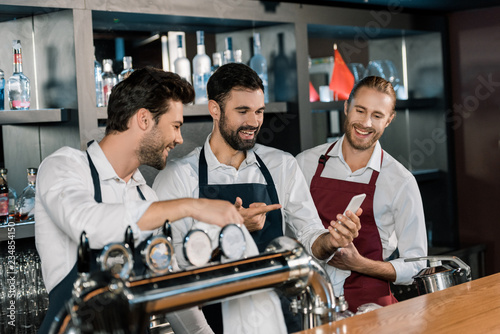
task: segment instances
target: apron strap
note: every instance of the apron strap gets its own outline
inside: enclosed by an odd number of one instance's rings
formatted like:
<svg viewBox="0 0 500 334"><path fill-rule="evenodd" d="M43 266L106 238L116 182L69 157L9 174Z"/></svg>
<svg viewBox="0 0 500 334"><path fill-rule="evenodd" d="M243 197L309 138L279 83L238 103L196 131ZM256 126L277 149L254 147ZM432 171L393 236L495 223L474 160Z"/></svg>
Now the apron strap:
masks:
<svg viewBox="0 0 500 334"><path fill-rule="evenodd" d="M260 157L254 152L257 161L260 169L266 181L269 195L273 204L279 203L278 197L274 182L270 173L266 166ZM200 187L208 185L208 166L206 160L204 146L202 146L199 159L199 165L198 169L199 175L199 185Z"/></svg>
<svg viewBox="0 0 500 334"><path fill-rule="evenodd" d="M102 195L99 176L98 172L87 150L86 152L88 160L94 187L94 198L96 202L101 203L102 203ZM146 200L138 184L136 188L138 192L140 197L142 200ZM88 147L95 141L93 140L87 143L87 147Z"/></svg>
<svg viewBox="0 0 500 334"><path fill-rule="evenodd" d="M280 202L279 201L277 193L273 179L268 169L264 163L258 155L254 152L256 158L259 164L259 167L266 181L269 195L273 204L277 204Z"/></svg>

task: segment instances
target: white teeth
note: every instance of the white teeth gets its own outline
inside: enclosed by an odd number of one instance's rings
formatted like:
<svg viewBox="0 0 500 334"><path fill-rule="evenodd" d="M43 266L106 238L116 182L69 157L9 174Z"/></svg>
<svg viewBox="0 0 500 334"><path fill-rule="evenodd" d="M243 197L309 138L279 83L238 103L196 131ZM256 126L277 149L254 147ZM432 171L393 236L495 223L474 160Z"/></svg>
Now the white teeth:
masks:
<svg viewBox="0 0 500 334"><path fill-rule="evenodd" d="M243 133L249 135L251 135L255 132L240 131Z"/></svg>
<svg viewBox="0 0 500 334"><path fill-rule="evenodd" d="M362 131L358 129L356 129L357 132L363 135L366 135L370 133L368 132Z"/></svg>

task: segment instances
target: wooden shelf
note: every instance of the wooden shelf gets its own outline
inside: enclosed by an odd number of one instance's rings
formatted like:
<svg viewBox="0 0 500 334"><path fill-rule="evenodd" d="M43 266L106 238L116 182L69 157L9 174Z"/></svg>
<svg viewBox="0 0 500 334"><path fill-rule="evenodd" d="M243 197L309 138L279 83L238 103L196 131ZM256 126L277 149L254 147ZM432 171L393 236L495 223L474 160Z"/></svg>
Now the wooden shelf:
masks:
<svg viewBox="0 0 500 334"><path fill-rule="evenodd" d="M39 123L43 123L64 122L70 120L70 110L66 109L37 109L33 110L4 110L0 111L0 125L11 125L20 124Z"/></svg>
<svg viewBox="0 0 500 334"><path fill-rule="evenodd" d="M21 222L17 223L14 225L15 233L14 239L22 239L27 238L34 237L35 233L35 224L34 220L29 222ZM0 242L7 240L11 240L8 238L9 234L9 228L12 226L4 225L0 227Z"/></svg>

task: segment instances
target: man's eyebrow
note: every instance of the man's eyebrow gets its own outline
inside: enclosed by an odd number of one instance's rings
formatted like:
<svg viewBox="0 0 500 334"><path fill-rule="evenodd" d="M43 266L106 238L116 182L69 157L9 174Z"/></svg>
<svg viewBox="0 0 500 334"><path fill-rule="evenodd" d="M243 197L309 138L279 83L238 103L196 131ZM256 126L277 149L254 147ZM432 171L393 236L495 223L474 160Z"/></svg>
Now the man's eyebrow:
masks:
<svg viewBox="0 0 500 334"><path fill-rule="evenodd" d="M355 108L360 108L364 110L368 109L367 108L361 105L354 105Z"/></svg>
<svg viewBox="0 0 500 334"><path fill-rule="evenodd" d="M236 110L250 110L251 108L247 106L243 105L241 106L235 107ZM255 110L265 110L265 106L263 106L257 109Z"/></svg>
<svg viewBox="0 0 500 334"><path fill-rule="evenodd" d="M235 107L235 109L240 110L247 110L251 108L249 107L244 105L240 105L242 106Z"/></svg>
<svg viewBox="0 0 500 334"><path fill-rule="evenodd" d="M173 121L173 123L176 123L180 125L181 127L183 125L183 121Z"/></svg>

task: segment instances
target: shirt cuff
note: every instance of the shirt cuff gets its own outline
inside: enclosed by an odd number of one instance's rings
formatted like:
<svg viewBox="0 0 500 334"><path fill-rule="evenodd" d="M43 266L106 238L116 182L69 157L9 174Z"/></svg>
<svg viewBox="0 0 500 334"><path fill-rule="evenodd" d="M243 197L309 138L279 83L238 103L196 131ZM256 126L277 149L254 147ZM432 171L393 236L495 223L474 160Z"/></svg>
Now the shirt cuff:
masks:
<svg viewBox="0 0 500 334"><path fill-rule="evenodd" d="M153 202L154 201L135 201L133 202L128 202L126 208L127 212L131 219L131 226L135 241L136 246L146 239L152 234L153 230L148 230L144 231L139 228L137 224L140 219L144 214Z"/></svg>

